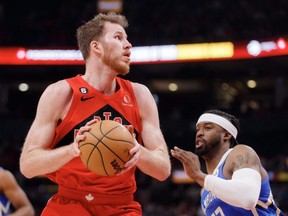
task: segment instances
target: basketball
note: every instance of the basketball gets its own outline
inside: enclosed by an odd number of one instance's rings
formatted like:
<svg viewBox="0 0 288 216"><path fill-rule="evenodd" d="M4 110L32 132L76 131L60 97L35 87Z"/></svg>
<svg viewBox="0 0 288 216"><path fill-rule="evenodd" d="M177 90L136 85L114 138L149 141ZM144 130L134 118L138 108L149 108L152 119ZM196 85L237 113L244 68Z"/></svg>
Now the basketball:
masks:
<svg viewBox="0 0 288 216"><path fill-rule="evenodd" d="M132 135L126 127L115 121L109 120L102 120L104 121L99 121L91 125L91 130L83 133L86 137L84 140L79 142L80 156L81 160L89 170L97 174L104 176L112 176L121 172L124 167L124 165L131 157L129 151L134 145L134 139Z"/></svg>

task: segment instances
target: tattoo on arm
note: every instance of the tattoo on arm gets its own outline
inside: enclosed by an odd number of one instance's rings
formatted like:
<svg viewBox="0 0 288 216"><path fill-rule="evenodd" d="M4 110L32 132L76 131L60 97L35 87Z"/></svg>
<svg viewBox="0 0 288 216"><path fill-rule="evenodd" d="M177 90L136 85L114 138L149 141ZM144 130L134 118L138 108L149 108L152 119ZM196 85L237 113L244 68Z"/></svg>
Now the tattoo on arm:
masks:
<svg viewBox="0 0 288 216"><path fill-rule="evenodd" d="M248 152L246 152L243 154L236 155L234 162L232 164L234 168L234 170L237 170L244 167L248 167L254 163L253 160L253 156Z"/></svg>

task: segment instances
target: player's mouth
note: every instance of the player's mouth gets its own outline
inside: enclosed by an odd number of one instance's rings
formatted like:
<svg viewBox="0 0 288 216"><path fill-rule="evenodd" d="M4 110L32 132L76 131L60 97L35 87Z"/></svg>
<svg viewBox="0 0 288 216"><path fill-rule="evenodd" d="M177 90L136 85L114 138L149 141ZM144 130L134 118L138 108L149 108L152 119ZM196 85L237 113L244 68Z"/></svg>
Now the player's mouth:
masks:
<svg viewBox="0 0 288 216"><path fill-rule="evenodd" d="M201 139L202 138L197 138L195 144L196 144L195 147L198 148L202 147L205 143L205 140Z"/></svg>
<svg viewBox="0 0 288 216"><path fill-rule="evenodd" d="M130 63L130 58L131 52L130 51L126 51L125 53L124 51L123 57L124 55L124 60L126 63Z"/></svg>

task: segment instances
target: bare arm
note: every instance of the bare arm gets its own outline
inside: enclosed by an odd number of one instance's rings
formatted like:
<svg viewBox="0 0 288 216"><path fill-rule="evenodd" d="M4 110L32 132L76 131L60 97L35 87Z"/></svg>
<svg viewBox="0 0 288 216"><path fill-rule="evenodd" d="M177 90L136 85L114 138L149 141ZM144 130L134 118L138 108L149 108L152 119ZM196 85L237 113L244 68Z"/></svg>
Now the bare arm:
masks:
<svg viewBox="0 0 288 216"><path fill-rule="evenodd" d="M141 135L143 140L144 146L145 147L141 146L141 152L140 157L137 163L137 167L143 172L159 180L163 181L170 176L171 170L171 165L168 151L167 146L160 127L158 111L155 101L153 97L148 88L140 84L134 83L133 86L137 100L139 108L142 121L143 130Z"/></svg>
<svg viewBox="0 0 288 216"><path fill-rule="evenodd" d="M73 158L79 156L79 150L77 144L73 143L56 149L48 149L53 139L58 120L64 117L71 103L71 91L69 85L64 81L60 81L58 82L47 87L47 88L43 93L39 101L35 118L25 140L20 158L20 169L23 175L29 178L53 172L57 170Z"/></svg>
<svg viewBox="0 0 288 216"><path fill-rule="evenodd" d="M14 207L15 211L9 215L13 216L31 216L35 215L33 207L25 193L22 189L18 184L15 178L11 172L6 170L1 170L0 173L0 180L1 178L0 184L0 188L5 196L11 203Z"/></svg>
<svg viewBox="0 0 288 216"><path fill-rule="evenodd" d="M242 168L250 168L255 170L260 173L263 178L266 176L266 173L261 173L263 172L261 163L259 158L256 152L250 147L246 145L239 144L234 147L234 148L227 159L227 167L225 167L225 174L229 179L233 173L238 170Z"/></svg>

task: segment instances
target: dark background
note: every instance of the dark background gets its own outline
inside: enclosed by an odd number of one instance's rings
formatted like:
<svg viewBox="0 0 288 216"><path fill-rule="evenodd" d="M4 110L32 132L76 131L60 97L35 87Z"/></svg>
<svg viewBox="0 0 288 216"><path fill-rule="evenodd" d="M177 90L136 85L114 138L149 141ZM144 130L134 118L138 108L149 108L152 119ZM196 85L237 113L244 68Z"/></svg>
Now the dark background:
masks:
<svg viewBox="0 0 288 216"><path fill-rule="evenodd" d="M239 141L253 147L258 153L265 167L269 171L275 199L282 209L288 210L288 189L287 178L279 178L278 172L288 172L288 151L286 137L288 130L287 88L288 56L230 61L197 62L143 65L132 65L130 74L125 78L147 85L157 100L159 111L161 126L169 148L175 145L194 151L194 124L200 114L207 109L216 108L233 113L240 118L241 127ZM267 0L241 1L218 0L208 1L180 0L174 1L170 0L162 1L147 0L143 1L123 0L123 13L129 21L127 32L129 41L135 46L231 41L238 42L255 39L266 39L278 37L287 38L288 2L284 0L274 1ZM84 72L84 66L14 66L0 65L0 165L12 170L30 198L38 214L57 187L44 178L25 179L19 172L19 156L24 139L34 117L38 100L45 87L55 81ZM82 1L78 0L25 1L1 0L0 5L0 46L18 46L32 48L77 48L75 34L77 27L97 14L97 1L91 0ZM148 177L138 173L138 191L135 196L143 205L144 215L199 215L199 187L195 184L174 184L171 178L161 184ZM21 81L30 84L30 91L24 92L18 91L18 85ZM169 92L167 86L171 81L179 84L179 92ZM245 85L248 79L256 79L258 86L254 89L250 89ZM180 167L180 163L172 159L173 170ZM226 91L222 89L223 82L231 88Z"/></svg>

